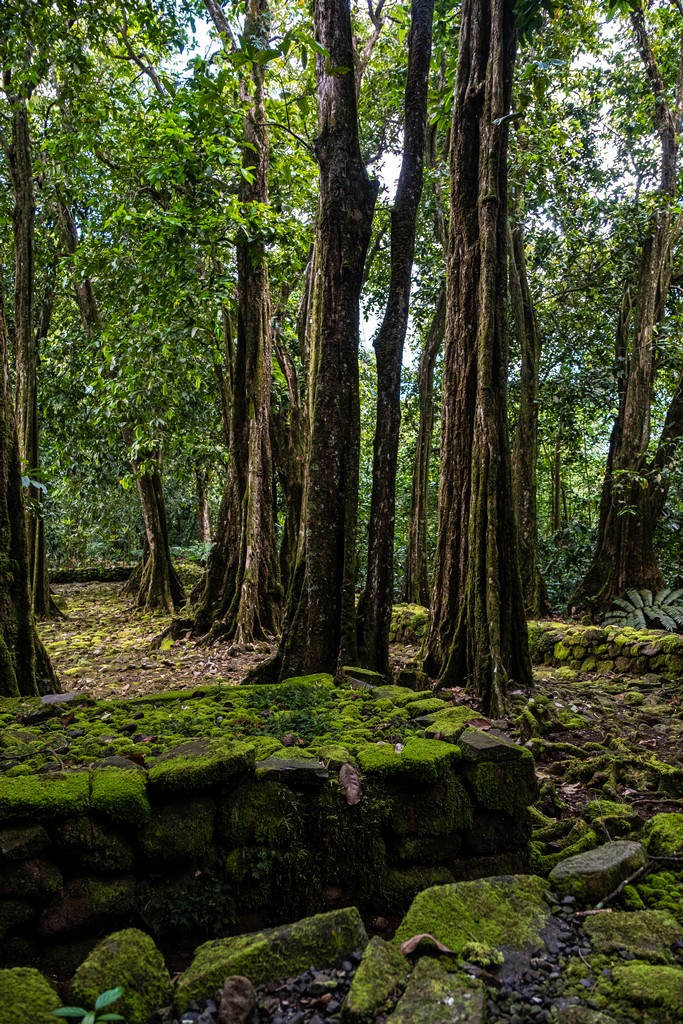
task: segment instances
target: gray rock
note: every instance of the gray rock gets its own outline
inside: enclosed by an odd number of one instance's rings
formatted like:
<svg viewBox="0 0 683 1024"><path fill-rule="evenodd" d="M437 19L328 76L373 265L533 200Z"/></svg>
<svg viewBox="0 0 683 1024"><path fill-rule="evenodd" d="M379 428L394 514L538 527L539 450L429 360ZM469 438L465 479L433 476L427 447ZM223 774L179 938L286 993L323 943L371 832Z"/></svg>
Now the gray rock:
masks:
<svg viewBox="0 0 683 1024"><path fill-rule="evenodd" d="M272 756L256 763L256 771L257 777L275 779L289 784L304 785L318 785L329 779L329 773L321 762L312 758L281 758Z"/></svg>
<svg viewBox="0 0 683 1024"><path fill-rule="evenodd" d="M485 1024L486 1016L485 990L482 984L461 973L449 973L440 962L429 958L422 958L417 964L410 977L406 991L398 1003L394 1012L389 1019L392 1024Z"/></svg>
<svg viewBox="0 0 683 1024"><path fill-rule="evenodd" d="M562 895L573 895L583 903L596 902L606 897L640 868L648 864L648 855L642 844L630 841L614 841L590 851L569 857L555 866L549 876L554 889Z"/></svg>
<svg viewBox="0 0 683 1024"><path fill-rule="evenodd" d="M226 978L223 988L218 1014L218 1024L248 1024L252 1020L257 1004L257 997L254 987L249 979L243 976L237 975Z"/></svg>
<svg viewBox="0 0 683 1024"><path fill-rule="evenodd" d="M504 761L517 760L527 755L524 749L507 738L472 728L468 728L459 737L458 744L461 748L464 761L472 762L485 761Z"/></svg>

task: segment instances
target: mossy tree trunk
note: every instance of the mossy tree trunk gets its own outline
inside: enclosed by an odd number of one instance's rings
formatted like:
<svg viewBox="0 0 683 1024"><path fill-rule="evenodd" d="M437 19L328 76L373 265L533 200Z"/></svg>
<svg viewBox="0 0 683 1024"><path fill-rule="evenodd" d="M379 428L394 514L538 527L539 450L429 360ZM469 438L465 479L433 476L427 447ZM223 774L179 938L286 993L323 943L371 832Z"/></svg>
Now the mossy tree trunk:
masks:
<svg viewBox="0 0 683 1024"><path fill-rule="evenodd" d="M195 629L200 635L210 629L211 639L223 635L240 643L268 637L278 631L281 617L281 596L275 538L273 473L270 426L273 338L265 235L252 223L237 240L237 286L238 298L237 337L232 369L230 423L230 457L220 527L196 610ZM269 143L266 125L264 66L252 63L250 82L243 83L243 97L250 105L244 120L243 175L240 186L240 197L247 220L268 203L268 175ZM270 17L267 0L248 0L243 43L264 51L268 47Z"/></svg>
<svg viewBox="0 0 683 1024"><path fill-rule="evenodd" d="M360 435L359 381L358 377L359 301L378 185L369 180L360 152L354 75L334 73L333 68L353 68L353 49L349 6L346 0L314 0L315 37L330 55L316 57L319 134L314 144L320 172L312 296L310 306L310 359L309 392L310 444L305 475L300 549L288 597L284 629L278 656L269 668L283 677L315 671L337 672L338 666L356 661L355 596L356 568L355 536L357 517Z"/></svg>
<svg viewBox="0 0 683 1024"><path fill-rule="evenodd" d="M434 420L434 371L437 356L441 348L445 331L446 303L445 284L439 290L433 315L422 352L418 369L418 392L419 420L412 476L408 539L404 571L403 598L406 602L429 606L429 587L427 537L427 524L430 468Z"/></svg>
<svg viewBox="0 0 683 1024"><path fill-rule="evenodd" d="M195 487L197 511L197 539L205 545L211 542L211 527L208 492L209 488L209 472L206 466L199 462L195 465Z"/></svg>
<svg viewBox="0 0 683 1024"><path fill-rule="evenodd" d="M681 119L683 115L683 43L680 52L674 104L668 101L669 90L651 46L644 11L639 7L630 14L634 37L653 99L653 121L661 146L659 199L641 249L635 286L626 288L616 328L616 354L619 406L611 437L601 497L596 548L588 572L569 603L574 610L588 609L598 613L608 609L614 597L631 588L659 589L664 582L654 550L654 529L669 487L669 466L681 437L673 431L680 419L680 387L676 392L654 459L648 456L651 437L651 410L657 371L657 329L663 319L672 276L672 247L681 235L682 223L675 211Z"/></svg>
<svg viewBox="0 0 683 1024"><path fill-rule="evenodd" d="M498 713L505 707L508 677L530 684L531 670L514 520L507 412L508 339L506 313L507 273L507 122L499 120L509 113L516 42L513 0L465 0L462 7L451 143L451 201L447 277L447 315L444 357L439 525L430 627L427 639L425 667L442 685L465 684L482 698L486 713Z"/></svg>
<svg viewBox="0 0 683 1024"><path fill-rule="evenodd" d="M357 610L359 664L386 674L389 670L389 633L394 593L394 540L397 466L401 410L400 390L403 350L408 321L417 214L422 191L429 72L431 53L434 0L412 0L405 97L403 157L394 205L391 214L391 273L384 316L374 342L377 370L377 410L373 457L373 475L369 529L367 576Z"/></svg>
<svg viewBox="0 0 683 1024"><path fill-rule="evenodd" d="M62 692L46 651L37 635L31 606L28 555L17 430L9 379L8 341L3 290L0 286L0 437L0 696L31 696Z"/></svg>

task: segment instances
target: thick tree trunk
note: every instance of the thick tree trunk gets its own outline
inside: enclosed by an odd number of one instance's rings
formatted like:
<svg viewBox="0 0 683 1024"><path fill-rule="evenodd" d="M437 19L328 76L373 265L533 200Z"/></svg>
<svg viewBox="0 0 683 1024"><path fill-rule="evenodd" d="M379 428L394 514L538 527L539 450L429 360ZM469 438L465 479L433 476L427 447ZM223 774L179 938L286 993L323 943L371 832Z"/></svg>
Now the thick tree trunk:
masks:
<svg viewBox="0 0 683 1024"><path fill-rule="evenodd" d="M141 471L141 459L130 457L138 491L148 547L139 574L135 573L129 582L129 589L137 582L136 602L138 607L153 610L175 611L185 602L185 596L182 584L174 569L170 553L159 453L150 453L150 457L144 460L148 465ZM84 329L89 335L98 332L101 327L100 309L90 278L74 278L74 289ZM64 247L71 256L75 256L78 246L78 230L69 206L58 191L58 215ZM125 445L131 450L134 438L134 430L130 424L122 424L121 435Z"/></svg>
<svg viewBox="0 0 683 1024"><path fill-rule="evenodd" d="M30 696L62 692L46 651L36 633L31 606L27 543L21 485L21 475L16 422L9 382L8 343L3 292L0 286L0 433L0 696Z"/></svg>
<svg viewBox="0 0 683 1024"><path fill-rule="evenodd" d="M283 340L275 339L276 358L287 383L288 395L288 407L286 411L280 410L271 421L276 472L282 499L282 513L284 524L279 554L280 573L284 594L288 592L294 569L299 545L308 431L306 403L302 399L296 368ZM305 284L303 301L306 301L307 286Z"/></svg>
<svg viewBox="0 0 683 1024"><path fill-rule="evenodd" d="M289 595L280 651L271 669L283 677L315 671L336 672L339 667L356 661L355 598L356 565L355 542L359 464L360 417L358 372L359 302L378 186L369 180L360 152L354 75L332 70L354 66L349 6L346 0L314 0L315 37L330 55L316 57L319 127L315 148L320 170L320 183L312 298L310 310L311 337L309 401L311 433L302 512L301 542Z"/></svg>
<svg viewBox="0 0 683 1024"><path fill-rule="evenodd" d="M404 571L404 584L403 597L406 602L428 606L429 602L429 585L427 539L428 496L434 417L434 370L437 356L443 341L446 317L446 291L443 285L439 291L433 316L423 349L418 370L419 423L413 467L408 539Z"/></svg>
<svg viewBox="0 0 683 1024"><path fill-rule="evenodd" d="M507 123L499 120L509 113L516 42L513 0L465 0L462 7L451 146L451 213L449 237L440 492L440 519L430 627L425 667L442 685L465 684L482 698L485 712L496 713L505 707L508 677L530 684L531 669L517 552L506 407L508 355L506 311L507 255Z"/></svg>
<svg viewBox="0 0 683 1024"><path fill-rule="evenodd" d="M664 581L654 552L654 528L663 505L657 460L647 458L651 432L651 408L657 367L656 330L663 317L671 280L671 249L681 229L672 207L676 196L680 125L683 112L683 45L680 52L675 109L667 101L667 88L652 50L642 8L630 13L635 39L654 100L653 120L661 143L660 206L653 214L640 256L633 309L627 288L618 321L616 344L619 408L612 432L602 492L596 549L589 570L569 603L575 612L587 607L596 614L608 609L614 597L631 588L659 589Z"/></svg>
<svg viewBox="0 0 683 1024"><path fill-rule="evenodd" d="M516 222L509 232L509 277L511 304L516 332L521 354L520 398L512 458L512 471L514 502L518 533L518 549L525 608L529 618L538 618L547 611L547 600L538 562L537 485L539 369L541 352L541 338L528 279L524 246L523 224Z"/></svg>
<svg viewBox="0 0 683 1024"><path fill-rule="evenodd" d="M240 235L237 245L238 324L231 397L230 458L221 522L222 532L211 554L206 583L198 604L195 627L200 634L210 625L212 638L222 635L241 643L276 634L280 624L281 602L274 524L274 498L270 424L270 404L273 340L265 237L253 227ZM240 197L248 218L251 207L267 205L269 148L266 121L263 66L252 64L251 107L244 121L243 168L250 173L242 177ZM269 34L268 0L248 0L244 42L265 50Z"/></svg>
<svg viewBox="0 0 683 1024"><path fill-rule="evenodd" d="M374 342L377 368L377 411L373 458L373 478L369 530L367 578L357 609L359 664L386 674L389 670L389 633L394 593L394 541L396 476L401 415L400 390L403 349L408 322L416 221L422 190L429 69L430 65L434 0L412 0L405 102L403 158L391 220L391 273L384 318Z"/></svg>

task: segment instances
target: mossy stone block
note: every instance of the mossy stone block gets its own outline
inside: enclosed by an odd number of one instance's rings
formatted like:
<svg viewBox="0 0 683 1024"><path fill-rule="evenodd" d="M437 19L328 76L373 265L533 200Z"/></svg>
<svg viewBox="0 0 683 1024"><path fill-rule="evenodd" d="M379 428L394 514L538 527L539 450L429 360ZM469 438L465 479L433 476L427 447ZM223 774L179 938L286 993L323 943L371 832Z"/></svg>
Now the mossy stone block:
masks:
<svg viewBox="0 0 683 1024"><path fill-rule="evenodd" d="M77 1005L92 1007L101 992L120 986L123 990L122 996L108 1010L121 1014L127 1024L147 1024L154 1012L171 1001L172 993L172 983L162 955L150 937L137 929L127 929L113 934L99 943L76 972L70 985L69 998Z"/></svg>
<svg viewBox="0 0 683 1024"><path fill-rule="evenodd" d="M19 926L27 923L35 916L36 912L34 908L31 904L21 900L9 899L0 899L0 939L4 938L6 934Z"/></svg>
<svg viewBox="0 0 683 1024"><path fill-rule="evenodd" d="M431 785L400 786L388 791L390 811L387 827L397 835L441 836L449 835L456 830L470 827L473 821L474 809L472 798L459 778L451 773Z"/></svg>
<svg viewBox="0 0 683 1024"><path fill-rule="evenodd" d="M530 839L531 831L528 815L523 813L515 817L497 812L479 810L475 813L472 825L465 832L465 850L477 856L487 856L527 847Z"/></svg>
<svg viewBox="0 0 683 1024"><path fill-rule="evenodd" d="M304 686L308 685L318 687L323 686L331 689L335 689L334 679L333 675L326 673L316 673L312 674L288 678L281 681L281 684L272 684L275 685L291 685Z"/></svg>
<svg viewBox="0 0 683 1024"><path fill-rule="evenodd" d="M419 699L410 702L407 706L408 711L412 720L423 715L432 715L444 710L445 705L443 699L435 697Z"/></svg>
<svg viewBox="0 0 683 1024"><path fill-rule="evenodd" d="M354 666L344 666L342 669L342 678L345 683L351 680L364 682L369 684L374 687L382 686L386 685L386 678L380 673L372 670Z"/></svg>
<svg viewBox="0 0 683 1024"><path fill-rule="evenodd" d="M389 699L397 707L403 707L419 698L415 691L406 687L390 685L376 687L373 691L372 696L376 699Z"/></svg>
<svg viewBox="0 0 683 1024"><path fill-rule="evenodd" d="M382 875L379 886L382 907L392 914L404 912L418 893L431 887L443 887L455 882L455 876L449 868L443 865L414 865L390 867Z"/></svg>
<svg viewBox="0 0 683 1024"><path fill-rule="evenodd" d="M683 935L683 928L667 911L643 910L634 912L614 911L585 918L583 927L591 942L593 952L609 954L625 951L638 959L652 963L668 963L674 960L671 948Z"/></svg>
<svg viewBox="0 0 683 1024"><path fill-rule="evenodd" d="M415 934L430 933L459 955L470 942L479 942L500 950L526 951L530 949L543 947L542 931L550 916L550 910L545 898L548 888L548 882L535 876L516 875L486 878L427 889L417 895L396 933L393 942L399 945Z"/></svg>
<svg viewBox="0 0 683 1024"><path fill-rule="evenodd" d="M38 929L43 936L49 937L66 935L70 933L93 929L127 916L132 910L134 905L135 879L130 875L105 880L99 877L85 877L74 880L67 885L59 898L49 903L41 912Z"/></svg>
<svg viewBox="0 0 683 1024"><path fill-rule="evenodd" d="M443 708L437 710L425 731L426 736L432 738L436 737L450 743L457 743L461 735L468 727L468 723L480 717L479 713L467 706L462 706Z"/></svg>
<svg viewBox="0 0 683 1024"><path fill-rule="evenodd" d="M417 692L423 692L430 690L430 684L428 674L418 668L408 667L401 667L395 677L395 684L403 688L408 688Z"/></svg>
<svg viewBox="0 0 683 1024"><path fill-rule="evenodd" d="M150 789L162 792L187 792L228 783L239 775L254 771L255 753L252 744L241 742L219 744L207 739L197 739L180 744L160 756L151 767L148 774Z"/></svg>
<svg viewBox="0 0 683 1024"><path fill-rule="evenodd" d="M92 787L90 801L92 809L101 813L117 823L140 827L146 823L151 815L144 774L132 771L109 768L103 768L92 772Z"/></svg>
<svg viewBox="0 0 683 1024"><path fill-rule="evenodd" d="M239 974L248 977L254 985L264 984L285 977L296 976L313 964L319 967L334 963L338 958L365 948L368 940L358 909L351 907L304 919L292 924L264 930L260 932L205 943L197 949L193 962L178 982L175 995L175 1007L182 1012L195 999L212 992L222 986L226 977Z"/></svg>
<svg viewBox="0 0 683 1024"><path fill-rule="evenodd" d="M508 742L491 748L492 760L486 759L486 749L479 746L478 759L474 760L472 756L473 746L465 741L476 730L468 730L461 738L460 742L464 757L469 757L464 766L464 775L472 789L479 804L484 810L503 811L512 817L521 815L534 800L537 792L533 757L529 751ZM508 757L511 748L519 753Z"/></svg>
<svg viewBox="0 0 683 1024"><path fill-rule="evenodd" d="M391 745L366 744L358 747L357 758L362 772L370 776L412 778L415 782L431 783L443 778L461 758L461 752L457 746L439 741L424 739L409 738L401 750L397 750Z"/></svg>
<svg viewBox="0 0 683 1024"><path fill-rule="evenodd" d="M640 843L623 840L608 843L595 849L568 857L555 866L550 873L550 881L558 893L575 897L583 903L595 902L604 898L638 869L647 865L648 857L646 850Z"/></svg>
<svg viewBox="0 0 683 1024"><path fill-rule="evenodd" d="M22 826L0 830L0 862L13 862L34 857L51 845L49 835L41 825Z"/></svg>
<svg viewBox="0 0 683 1024"><path fill-rule="evenodd" d="M146 858L152 861L165 861L201 857L212 851L215 809L214 801L208 796L197 795L190 798L173 800L154 808L148 822L141 831L139 837L140 846Z"/></svg>
<svg viewBox="0 0 683 1024"><path fill-rule="evenodd" d="M652 856L683 856L683 813L662 813L655 816L646 823L644 830L644 844Z"/></svg>
<svg viewBox="0 0 683 1024"><path fill-rule="evenodd" d="M292 788L274 779L251 780L228 794L219 802L216 823L216 834L219 841L230 847L260 845L276 848L289 847L292 843L302 843L305 817L305 805L303 796Z"/></svg>
<svg viewBox="0 0 683 1024"><path fill-rule="evenodd" d="M486 991L482 983L461 972L452 973L440 961L424 956L417 963L410 977L404 994L399 1001L391 1018L392 1024L486 1024Z"/></svg>
<svg viewBox="0 0 683 1024"><path fill-rule="evenodd" d="M23 861L5 869L0 875L0 894L8 896L31 897L52 897L62 889L62 874L58 867L50 861L37 858L32 860Z"/></svg>
<svg viewBox="0 0 683 1024"><path fill-rule="evenodd" d="M52 1013L61 1006L61 1000L55 989L37 969L25 967L0 970L0 1024L55 1024L56 1019Z"/></svg>
<svg viewBox="0 0 683 1024"><path fill-rule="evenodd" d="M430 866L442 864L448 867L457 855L462 845L462 838L459 832L454 832L447 835L439 836L422 836L408 835L390 841L388 848L390 860L396 862L414 863Z"/></svg>
<svg viewBox="0 0 683 1024"><path fill-rule="evenodd" d="M119 873L132 870L135 863L132 847L106 819L98 819L93 815L70 818L53 826L52 832L55 848L62 854L87 868L106 873Z"/></svg>
<svg viewBox="0 0 683 1024"><path fill-rule="evenodd" d="M25 818L30 820L56 818L80 812L88 805L90 790L90 779L88 773L75 771L47 779L42 777L30 776L10 778L0 776L0 822Z"/></svg>
<svg viewBox="0 0 683 1024"><path fill-rule="evenodd" d="M404 987L409 971L409 964L405 957L392 945L376 935L370 941L365 948L362 959L352 980L348 994L343 1007L343 1019L354 1024L371 1024L379 1012L389 1007L390 1001L397 991Z"/></svg>

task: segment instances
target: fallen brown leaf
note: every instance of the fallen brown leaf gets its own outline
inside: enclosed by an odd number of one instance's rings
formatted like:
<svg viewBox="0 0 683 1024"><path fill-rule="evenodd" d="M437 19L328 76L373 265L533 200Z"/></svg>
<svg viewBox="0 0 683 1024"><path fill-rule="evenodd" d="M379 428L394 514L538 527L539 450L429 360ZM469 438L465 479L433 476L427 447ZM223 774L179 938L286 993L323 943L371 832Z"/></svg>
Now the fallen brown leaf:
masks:
<svg viewBox="0 0 683 1024"><path fill-rule="evenodd" d="M349 763L345 763L341 768L339 774L340 787L348 805L355 806L360 802L362 794L361 785L361 778L356 768Z"/></svg>
<svg viewBox="0 0 683 1024"><path fill-rule="evenodd" d="M422 942L427 942L435 947L440 952L448 954L454 952L429 933L421 933L410 938L401 945L400 950L404 955L408 955L414 952Z"/></svg>

